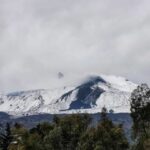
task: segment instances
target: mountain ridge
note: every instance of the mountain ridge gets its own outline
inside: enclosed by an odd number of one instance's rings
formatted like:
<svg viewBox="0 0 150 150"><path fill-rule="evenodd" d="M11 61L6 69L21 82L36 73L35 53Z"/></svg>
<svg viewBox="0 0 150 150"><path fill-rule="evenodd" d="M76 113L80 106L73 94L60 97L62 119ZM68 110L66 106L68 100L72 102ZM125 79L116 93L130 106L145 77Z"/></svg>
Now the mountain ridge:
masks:
<svg viewBox="0 0 150 150"><path fill-rule="evenodd" d="M82 113L97 113L101 111L101 108L105 106L109 111L116 113L130 113L130 106L129 98L131 93L137 86L137 85L126 79L122 77L111 76L101 75L93 75L87 77L77 85L68 86L66 85L61 88L51 90L45 89L31 90L27 91L13 92L6 94L0 94L0 110L16 117L19 116L24 116L40 114L48 113L51 114L59 114Z"/></svg>

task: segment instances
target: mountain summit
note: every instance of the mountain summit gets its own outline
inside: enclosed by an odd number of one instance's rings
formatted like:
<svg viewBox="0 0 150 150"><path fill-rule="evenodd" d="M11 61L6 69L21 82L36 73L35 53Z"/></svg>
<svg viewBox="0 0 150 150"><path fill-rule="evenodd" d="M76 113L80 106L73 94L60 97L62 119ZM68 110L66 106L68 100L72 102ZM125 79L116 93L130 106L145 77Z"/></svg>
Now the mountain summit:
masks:
<svg viewBox="0 0 150 150"><path fill-rule="evenodd" d="M53 114L84 113L96 113L101 111L101 108L105 106L110 112L118 113L123 112L130 112L130 105L129 98L132 92L137 86L137 85L126 79L122 77L101 75L99 76L91 76L87 77L77 85L71 86L66 84L65 87L53 89L54 90L38 90L26 91L16 92L5 94L0 94L0 110L15 116L23 116L36 114L47 113Z"/></svg>

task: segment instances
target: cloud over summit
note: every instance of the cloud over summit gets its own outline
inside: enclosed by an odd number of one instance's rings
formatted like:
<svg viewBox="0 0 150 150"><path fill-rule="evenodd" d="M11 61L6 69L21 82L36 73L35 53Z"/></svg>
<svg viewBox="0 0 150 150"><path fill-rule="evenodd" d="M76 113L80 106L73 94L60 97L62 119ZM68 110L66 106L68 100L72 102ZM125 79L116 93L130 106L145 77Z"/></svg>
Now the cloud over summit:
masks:
<svg viewBox="0 0 150 150"><path fill-rule="evenodd" d="M150 84L149 78L150 70L150 41L149 43L150 35L150 13L149 6L150 2L147 0L130 0L122 1L118 0L114 1L110 0L76 0L25 0L0 0L0 91L9 91L22 89L43 88L48 88L52 86L55 76L58 72L62 72L68 76L76 75L86 73L98 73L120 75L124 76L136 82L147 82Z"/></svg>

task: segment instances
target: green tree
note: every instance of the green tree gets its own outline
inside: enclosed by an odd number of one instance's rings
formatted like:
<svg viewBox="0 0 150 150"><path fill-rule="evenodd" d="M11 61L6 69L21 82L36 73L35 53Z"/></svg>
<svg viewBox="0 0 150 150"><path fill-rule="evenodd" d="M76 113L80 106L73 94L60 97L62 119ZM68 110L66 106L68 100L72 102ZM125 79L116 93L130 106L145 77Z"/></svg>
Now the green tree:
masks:
<svg viewBox="0 0 150 150"><path fill-rule="evenodd" d="M8 150L8 148L11 143L13 139L13 137L11 131L10 124L8 123L7 122L6 127L3 134L2 132L0 135L0 142L1 140L0 145L1 143L0 147L3 149L1 150Z"/></svg>
<svg viewBox="0 0 150 150"><path fill-rule="evenodd" d="M86 114L75 114L73 115L65 116L61 118L54 117L56 118L54 122L55 126L53 130L49 132L49 133L45 138L45 144L47 148L51 148L53 150L57 149L66 150L75 150L78 144L79 140L82 135L87 129L91 121L91 118Z"/></svg>
<svg viewBox="0 0 150 150"><path fill-rule="evenodd" d="M51 126L51 124L47 122L42 122L44 123L38 124L34 129L33 127L30 131L31 134L36 133L40 136L41 136L42 139L54 128L52 124Z"/></svg>
<svg viewBox="0 0 150 150"><path fill-rule="evenodd" d="M149 145L150 139L150 89L147 84L141 84L143 85L136 87L138 88L134 90L131 95L131 116L133 120L133 132L134 144L132 147L133 150L149 150L150 148L150 143Z"/></svg>
<svg viewBox="0 0 150 150"><path fill-rule="evenodd" d="M134 137L136 138L142 136L149 138L150 124L150 91L149 87L145 84L141 84L143 85L136 87L138 88L134 90L131 95L131 116L133 120L133 129Z"/></svg>
<svg viewBox="0 0 150 150"><path fill-rule="evenodd" d="M6 131L8 136L6 137L11 137L11 135L13 135L13 139L9 142L8 146L8 150L126 150L128 147L128 143L126 138L125 137L122 126L120 125L116 125L108 118L107 113L107 109L103 107L101 114L101 119L99 123L95 126L96 125L91 124L91 117L87 114L79 114L67 115L63 117L55 117L52 123L41 123L39 124L35 127L31 129L27 129L22 125L16 123L10 130L10 125L9 127ZM148 141L145 141L147 146Z"/></svg>
<svg viewBox="0 0 150 150"><path fill-rule="evenodd" d="M107 116L107 109L105 108L103 108L101 114L101 119L97 126L94 129L93 127L89 129L85 132L81 138L78 146L78 150L114 150L126 150L130 147L129 146L128 142L123 131L123 129L121 125L117 125L113 124L113 123Z"/></svg>
<svg viewBox="0 0 150 150"><path fill-rule="evenodd" d="M64 149L63 142L62 133L62 129L59 127L54 128L52 131L51 130L47 136L45 136L44 141L45 150L63 150Z"/></svg>

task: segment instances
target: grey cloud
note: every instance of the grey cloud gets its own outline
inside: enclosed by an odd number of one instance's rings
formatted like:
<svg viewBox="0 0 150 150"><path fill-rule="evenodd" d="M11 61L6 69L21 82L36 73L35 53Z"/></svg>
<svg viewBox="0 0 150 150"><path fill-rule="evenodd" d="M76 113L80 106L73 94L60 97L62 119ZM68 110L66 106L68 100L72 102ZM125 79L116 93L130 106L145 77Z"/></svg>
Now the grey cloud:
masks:
<svg viewBox="0 0 150 150"><path fill-rule="evenodd" d="M150 41L149 43L150 35L150 13L149 6L150 2L147 0L127 0L123 1L117 0L114 1L110 0L76 0L24 0L0 0L0 73L0 91L7 91L38 88L51 88L56 82L53 77L61 70L68 78L73 75L93 73L97 73L121 75L126 77L138 83L141 82L146 82L150 84L149 76L150 60Z"/></svg>

